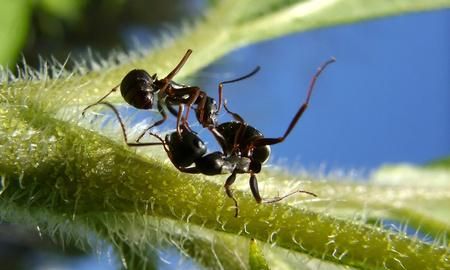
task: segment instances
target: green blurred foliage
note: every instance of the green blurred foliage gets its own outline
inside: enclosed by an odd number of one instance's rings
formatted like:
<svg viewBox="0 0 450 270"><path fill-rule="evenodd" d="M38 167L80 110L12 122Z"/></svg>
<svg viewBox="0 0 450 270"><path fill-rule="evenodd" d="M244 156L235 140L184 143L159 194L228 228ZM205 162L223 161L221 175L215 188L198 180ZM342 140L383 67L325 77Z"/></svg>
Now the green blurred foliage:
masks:
<svg viewBox="0 0 450 270"><path fill-rule="evenodd" d="M29 66L38 68L40 63L40 57L47 59L55 57L59 62L64 62L70 52L73 57L85 58L88 48L92 48L95 53L106 57L111 51L129 48L127 41L131 29L138 30L145 29L151 33L155 27L163 28L197 16L205 5L199 4L194 8L191 3L180 0L171 0L170 2L150 0L98 0L94 1L76 0L0 0L0 36L2 40L0 47L0 66L6 66L10 69L15 70L21 53Z"/></svg>
<svg viewBox="0 0 450 270"><path fill-rule="evenodd" d="M55 47L50 46L55 43L62 43L61 40L66 36L67 29L80 29L87 28L84 22L90 7L99 7L105 12L101 12L102 16L115 14L114 10L120 10L120 8L125 2L124 0L102 1L72 0L39 0L35 1L25 0L0 0L0 37L2 41L0 44L0 65L13 69L21 52L26 56L27 60L31 59L27 54L27 50L36 56L36 50L40 53L45 52L45 47L50 47L51 52ZM47 41L42 44L41 38ZM34 58L30 62L37 62ZM94 8L94 13L99 10ZM47 42L49 38L52 42Z"/></svg>
<svg viewBox="0 0 450 270"><path fill-rule="evenodd" d="M437 160L435 160L426 165L428 166L427 167L438 169L449 169L450 171L450 156L447 156L447 157Z"/></svg>
<svg viewBox="0 0 450 270"><path fill-rule="evenodd" d="M25 42L29 28L30 17L32 6L28 0L17 0L13 1L9 0L1 0L0 5L0 65L7 66L15 65L15 61L19 54Z"/></svg>
<svg viewBox="0 0 450 270"><path fill-rule="evenodd" d="M55 17L69 21L76 21L80 17L81 11L86 4L87 0L42 0L38 3L38 7Z"/></svg>
<svg viewBox="0 0 450 270"><path fill-rule="evenodd" d="M38 1L20 0L11 1L9 0L2 0L0 3L0 38L2 41L0 44L0 65L13 68L19 55L26 43L33 20L33 16L37 13L46 14L46 16L39 16L40 20L38 20L37 27L43 29L48 32L55 32L54 20L62 20L71 23L75 22L79 19L83 9L86 5L87 0L42 0ZM47 18L43 21L42 18Z"/></svg>
<svg viewBox="0 0 450 270"><path fill-rule="evenodd" d="M263 253L255 239L251 239L250 243L249 254L249 265L251 270L268 270L270 269L267 263Z"/></svg>

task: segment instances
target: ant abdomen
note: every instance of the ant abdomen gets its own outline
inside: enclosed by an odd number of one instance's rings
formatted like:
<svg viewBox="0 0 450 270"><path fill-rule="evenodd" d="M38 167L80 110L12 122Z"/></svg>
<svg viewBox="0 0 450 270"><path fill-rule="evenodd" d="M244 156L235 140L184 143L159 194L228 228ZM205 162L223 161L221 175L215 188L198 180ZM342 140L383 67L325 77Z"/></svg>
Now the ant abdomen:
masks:
<svg viewBox="0 0 450 270"><path fill-rule="evenodd" d="M154 85L153 87L154 79L144 70L134 69L127 74L123 79L120 85L121 94L126 102L131 105L139 109L148 109L152 108L153 103L153 99Z"/></svg>

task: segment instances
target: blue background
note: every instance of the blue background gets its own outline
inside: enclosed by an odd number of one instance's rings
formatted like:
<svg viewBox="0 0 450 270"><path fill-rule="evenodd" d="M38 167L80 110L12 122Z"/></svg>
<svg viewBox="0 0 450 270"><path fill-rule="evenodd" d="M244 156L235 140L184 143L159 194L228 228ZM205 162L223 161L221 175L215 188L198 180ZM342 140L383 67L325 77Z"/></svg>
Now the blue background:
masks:
<svg viewBox="0 0 450 270"><path fill-rule="evenodd" d="M210 95L216 96L217 82L224 78L229 79L246 73L259 64L263 69L250 79L226 86L224 93L231 109L239 113L252 125L260 130L268 137L281 136L306 95L306 91L310 80L319 65L331 56L335 56L338 61L323 72L317 83L309 108L286 141L273 147L272 161L291 167L305 168L314 171L319 169L328 171L337 169L370 171L384 164L404 162L421 164L450 155L450 14L449 10L413 14L297 34L239 49L204 70L202 77L217 74L222 76L214 81L210 78L197 81L203 88L211 90ZM221 122L229 120L225 116L220 118Z"/></svg>

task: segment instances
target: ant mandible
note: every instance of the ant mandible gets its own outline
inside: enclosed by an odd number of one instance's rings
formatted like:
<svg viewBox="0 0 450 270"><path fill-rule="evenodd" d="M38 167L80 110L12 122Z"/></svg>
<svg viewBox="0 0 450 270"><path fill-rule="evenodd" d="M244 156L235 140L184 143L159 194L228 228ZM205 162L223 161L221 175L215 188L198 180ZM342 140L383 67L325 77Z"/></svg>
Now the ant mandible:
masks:
<svg viewBox="0 0 450 270"><path fill-rule="evenodd" d="M157 95L157 108L162 118L154 123L144 130L136 140L138 143L145 133L154 127L162 124L168 117L165 108L177 118L177 133L181 134L180 128L181 124L189 128L187 122L192 105L197 105L196 109L196 116L199 122L203 127L216 126L216 118L220 111L222 102L223 85L243 80L252 76L260 70L258 66L250 73L239 78L219 83L218 90L219 98L217 107L215 100L209 96L197 86L190 86L176 83L172 80L186 62L193 51L189 49L175 68L163 79L158 79L156 74L150 75L145 70L139 69L135 69L129 72L123 79L120 84L115 87L101 99L85 108L82 113L83 116L88 109L96 105L103 104L109 107L114 107L109 103L104 101L107 97L119 88L122 96L127 103L138 109L152 109L154 102L154 96ZM183 110L183 105L187 106L185 116L182 116ZM171 107L178 105L178 111Z"/></svg>
<svg viewBox="0 0 450 270"><path fill-rule="evenodd" d="M234 197L230 186L235 182L236 174L250 173L249 183L252 194L257 203L273 203L281 200L296 193L305 193L313 196L317 196L311 192L298 190L283 196L269 199L263 199L260 194L257 181L256 174L260 172L263 164L267 161L270 155L270 145L278 144L285 140L307 108L317 79L323 70L330 64L336 61L332 58L320 66L316 73L313 77L310 84L305 102L301 106L291 121L283 136L274 138L265 138L263 134L255 128L246 123L242 117L238 114L230 111L225 104L224 107L228 113L232 115L235 121L223 123L217 126L209 128L222 148L222 152L219 151L208 154L206 147L202 140L193 132L185 128L181 129L181 137L175 132L166 135L165 140L156 134L149 133L161 141L158 143L144 143L128 144L132 146L164 145L163 146L169 158L176 168L182 172L189 173L212 175L232 173L227 179L224 186L227 196L233 200L235 205L235 217L237 217L239 212L238 202Z"/></svg>

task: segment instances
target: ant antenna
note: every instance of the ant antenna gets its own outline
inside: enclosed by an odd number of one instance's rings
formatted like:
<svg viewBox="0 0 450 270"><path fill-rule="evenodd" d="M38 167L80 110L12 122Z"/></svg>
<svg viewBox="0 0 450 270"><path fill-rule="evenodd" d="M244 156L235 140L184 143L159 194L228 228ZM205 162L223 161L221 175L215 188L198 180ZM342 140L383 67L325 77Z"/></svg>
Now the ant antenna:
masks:
<svg viewBox="0 0 450 270"><path fill-rule="evenodd" d="M224 105L226 112L232 115L234 119L240 123L240 125L235 135L234 141L233 144L233 152L238 148L239 144L238 142L241 140L244 133L244 131L247 125L244 120L240 115L229 110L227 104L227 100L225 100Z"/></svg>
<svg viewBox="0 0 450 270"><path fill-rule="evenodd" d="M228 113L233 116L234 119L242 124L245 124L245 122L242 117L238 114L231 111L229 109L227 105L227 100L225 100L224 103L224 107L227 113Z"/></svg>
<svg viewBox="0 0 450 270"><path fill-rule="evenodd" d="M117 90L120 86L120 84L111 89L107 94L101 98L96 102L90 105L83 109L82 114L83 118L85 116L85 112L90 108L99 104L111 94L116 91L117 91Z"/></svg>
<svg viewBox="0 0 450 270"><path fill-rule="evenodd" d="M247 79L248 78L256 74L260 70L260 66L257 66L254 70L247 74L241 77L234 79L226 81L220 82L219 85L219 93L218 108L217 112L219 112L221 108L223 96L223 85L226 84L232 83Z"/></svg>
<svg viewBox="0 0 450 270"><path fill-rule="evenodd" d="M192 54L192 50L190 49L188 49L183 57L176 67L164 78L165 83L163 87L162 87L160 91L163 92L164 92L169 85L174 76L175 76L184 65L188 59L191 54Z"/></svg>
<svg viewBox="0 0 450 270"><path fill-rule="evenodd" d="M163 145L163 147L170 160L174 159L172 157L172 156L171 152L163 138L161 137L157 134L156 133L148 132L148 134L156 138L161 142L159 143L151 143L151 145Z"/></svg>
<svg viewBox="0 0 450 270"><path fill-rule="evenodd" d="M237 82L248 78L256 74L261 68L262 67L258 66L256 68L249 73L238 78L221 82L221 84L225 84Z"/></svg>

